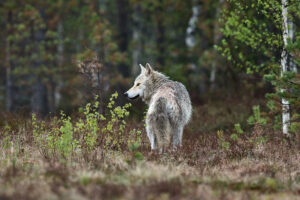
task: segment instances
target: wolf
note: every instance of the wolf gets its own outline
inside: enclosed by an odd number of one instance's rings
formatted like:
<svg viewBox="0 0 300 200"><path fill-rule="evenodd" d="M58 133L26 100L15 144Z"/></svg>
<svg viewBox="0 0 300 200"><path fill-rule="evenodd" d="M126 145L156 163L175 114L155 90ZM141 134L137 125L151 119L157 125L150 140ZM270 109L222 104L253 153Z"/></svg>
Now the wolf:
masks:
<svg viewBox="0 0 300 200"><path fill-rule="evenodd" d="M192 112L192 107L190 97L184 85L179 82L170 80L167 76L153 69L148 62L145 67L140 64L141 72L139 76L135 79L134 84L124 95L130 99L134 99L141 98L149 107L146 116L146 129L147 135L150 141L152 150L157 150L162 153L162 152L166 151L169 146L171 141L171 136L173 139L173 149L175 150L182 145L182 138L184 126L189 122Z"/></svg>

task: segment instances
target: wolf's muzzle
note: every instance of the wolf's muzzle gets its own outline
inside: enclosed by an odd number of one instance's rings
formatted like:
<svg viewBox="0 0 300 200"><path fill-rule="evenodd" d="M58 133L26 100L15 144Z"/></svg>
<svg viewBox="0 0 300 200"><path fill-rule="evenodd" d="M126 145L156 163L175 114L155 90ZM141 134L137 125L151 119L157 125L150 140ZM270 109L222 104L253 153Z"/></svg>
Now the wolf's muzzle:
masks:
<svg viewBox="0 0 300 200"><path fill-rule="evenodd" d="M128 98L132 100L138 98L140 96L138 95L134 97L129 97L128 93L126 91L123 95Z"/></svg>
<svg viewBox="0 0 300 200"><path fill-rule="evenodd" d="M136 99L140 96L138 94L137 96L130 98L132 100Z"/></svg>

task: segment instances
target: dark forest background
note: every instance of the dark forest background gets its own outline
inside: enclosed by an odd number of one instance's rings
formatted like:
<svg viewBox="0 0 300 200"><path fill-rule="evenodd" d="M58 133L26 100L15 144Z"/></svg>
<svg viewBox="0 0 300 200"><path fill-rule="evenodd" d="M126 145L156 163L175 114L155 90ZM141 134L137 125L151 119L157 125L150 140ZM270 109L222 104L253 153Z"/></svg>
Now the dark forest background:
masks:
<svg viewBox="0 0 300 200"><path fill-rule="evenodd" d="M187 87L193 98L193 103L196 105L213 93L223 93L219 96L227 95L227 92L235 93L244 82L245 78L242 71L231 66L217 51L213 46L218 45L223 36L220 31L221 24L220 20L222 8L227 7L227 3L221 0L206 0L202 1L184 0L141 1L131 0L65 0L43 1L31 0L21 1L12 0L0 2L1 50L0 49L1 68L0 109L9 112L35 112L44 115L57 112L61 109L71 112L92 99L94 95L99 93L104 102L114 91L122 93L131 86L133 79L139 72L138 64L148 62L157 70L164 72L173 79L183 82ZM93 78L82 76L77 66L79 62L94 61L101 64L97 70L98 76ZM246 77L256 85L260 81L259 77L253 79Z"/></svg>
<svg viewBox="0 0 300 200"><path fill-rule="evenodd" d="M0 0L0 199L8 200L61 199L145 199L149 200L184 199L298 199L300 191L300 0ZM191 120L184 128L182 146L174 150L169 149L162 154L151 149L145 126L145 113L148 107L140 100L129 101L122 94L131 87L135 78L140 72L139 64L150 63L153 68L184 84L192 98L193 112Z"/></svg>
<svg viewBox="0 0 300 200"><path fill-rule="evenodd" d="M1 62L0 67L0 107L2 111L27 114L34 112L43 116L63 110L69 114L77 112L79 107L90 101L98 94L101 103L100 111L104 112L105 104L112 93L116 91L121 94L130 87L139 70L138 64L150 63L154 68L168 75L171 79L183 82L190 92L194 108L206 102L230 98L240 101L262 99L266 93L277 93L282 87L295 88L286 91L293 93L291 103L297 105L293 112L297 111L299 100L297 96L299 84L294 78L295 73L285 80L292 80L296 87L289 85L279 84L281 55L283 44L283 22L281 10L281 1L275 0L264 1L184 0L163 0L159 1L147 0L57 0L49 1L27 0L5 0L0 2L0 58ZM299 2L292 0L289 5L289 12L295 27L291 38L295 45L287 49L291 52L290 66L294 66L292 71L297 71L297 63L299 59ZM277 101L277 114L281 112L280 98L285 94L272 95ZM143 104L137 102L135 113L142 114L139 110ZM125 103L125 97L118 100ZM250 104L248 111L252 111Z"/></svg>

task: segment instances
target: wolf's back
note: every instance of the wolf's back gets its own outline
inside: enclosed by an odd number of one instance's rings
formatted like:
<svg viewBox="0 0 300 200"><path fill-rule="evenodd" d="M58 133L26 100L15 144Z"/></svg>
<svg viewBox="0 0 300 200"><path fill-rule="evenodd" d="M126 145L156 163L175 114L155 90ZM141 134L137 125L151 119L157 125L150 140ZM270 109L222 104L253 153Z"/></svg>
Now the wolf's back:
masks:
<svg viewBox="0 0 300 200"><path fill-rule="evenodd" d="M181 83L176 81L172 81L169 86L173 88L174 92L174 96L177 103L181 111L182 115L182 122L186 125L189 121L191 117L192 111L192 107L190 97L188 92L184 85Z"/></svg>

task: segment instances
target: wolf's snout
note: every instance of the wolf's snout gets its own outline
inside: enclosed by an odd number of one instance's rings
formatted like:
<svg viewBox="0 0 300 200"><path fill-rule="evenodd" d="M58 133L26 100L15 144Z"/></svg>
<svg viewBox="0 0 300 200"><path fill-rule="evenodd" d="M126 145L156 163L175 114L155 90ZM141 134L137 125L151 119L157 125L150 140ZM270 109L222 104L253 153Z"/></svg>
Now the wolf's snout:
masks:
<svg viewBox="0 0 300 200"><path fill-rule="evenodd" d="M125 97L128 97L128 93L126 91L124 94Z"/></svg>

